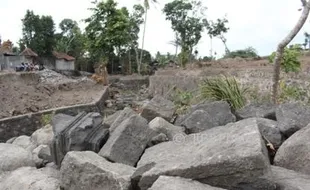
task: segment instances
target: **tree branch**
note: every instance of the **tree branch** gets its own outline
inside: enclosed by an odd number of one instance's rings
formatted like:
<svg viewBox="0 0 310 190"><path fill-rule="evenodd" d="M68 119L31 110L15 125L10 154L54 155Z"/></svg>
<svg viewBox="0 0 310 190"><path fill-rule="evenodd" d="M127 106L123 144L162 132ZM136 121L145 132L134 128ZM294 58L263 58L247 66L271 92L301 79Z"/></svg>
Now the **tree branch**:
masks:
<svg viewBox="0 0 310 190"><path fill-rule="evenodd" d="M307 1L305 0L301 0L303 8L304 7L305 7L307 3Z"/></svg>

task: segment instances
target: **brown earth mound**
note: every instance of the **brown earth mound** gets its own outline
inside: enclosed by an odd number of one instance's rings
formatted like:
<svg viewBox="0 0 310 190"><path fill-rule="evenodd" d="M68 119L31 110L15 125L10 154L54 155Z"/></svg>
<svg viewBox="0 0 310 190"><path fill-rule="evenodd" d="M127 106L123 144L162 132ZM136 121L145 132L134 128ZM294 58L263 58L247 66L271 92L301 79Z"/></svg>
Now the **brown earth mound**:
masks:
<svg viewBox="0 0 310 190"><path fill-rule="evenodd" d="M72 105L88 103L92 102L98 99L105 87L96 83L87 78L70 79L61 75L53 73L53 71L46 71L39 73L16 73L0 74L0 118L2 118L44 110L52 108Z"/></svg>

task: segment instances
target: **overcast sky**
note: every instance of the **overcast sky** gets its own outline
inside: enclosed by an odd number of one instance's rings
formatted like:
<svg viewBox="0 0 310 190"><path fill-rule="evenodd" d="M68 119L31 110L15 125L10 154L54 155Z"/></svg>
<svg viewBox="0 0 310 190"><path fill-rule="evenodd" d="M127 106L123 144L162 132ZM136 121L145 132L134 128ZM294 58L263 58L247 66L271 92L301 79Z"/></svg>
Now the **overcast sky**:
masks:
<svg viewBox="0 0 310 190"><path fill-rule="evenodd" d="M203 4L209 8L206 13L209 19L221 18L226 15L229 21L229 27L231 28L227 34L227 44L230 50L242 49L252 45L257 50L260 55L266 55L275 50L278 42L285 37L296 23L301 13L297 11L301 6L300 0L202 0ZM15 43L21 36L22 25L21 21L27 9L33 10L36 14L52 16L57 26L62 19L69 18L78 21L83 29L85 25L81 20L88 17L91 13L86 9L92 6L91 0L55 0L51 1L43 0L0 0L0 34L3 40L9 39ZM162 11L164 4L172 0L159 0L159 4L151 5L151 10L149 11L145 41L145 49L149 50L153 55L158 51L162 53L170 52L174 54L174 47L168 43L173 40L174 34L171 28L169 21L166 21ZM200 56L209 55L210 43L208 36L204 33L202 38L197 47ZM303 34L306 30L310 31L310 24L308 20L305 25L293 42L300 43L304 42ZM135 3L142 3L142 0L116 0L120 6L125 6L130 9ZM216 39L213 43L214 50L221 56L224 52L224 47L220 40Z"/></svg>

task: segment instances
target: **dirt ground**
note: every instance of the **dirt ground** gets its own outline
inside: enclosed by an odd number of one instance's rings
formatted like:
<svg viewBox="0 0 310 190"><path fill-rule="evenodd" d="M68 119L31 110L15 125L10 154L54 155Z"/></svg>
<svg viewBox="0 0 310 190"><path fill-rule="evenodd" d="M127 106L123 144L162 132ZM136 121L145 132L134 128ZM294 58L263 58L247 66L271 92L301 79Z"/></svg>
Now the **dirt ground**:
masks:
<svg viewBox="0 0 310 190"><path fill-rule="evenodd" d="M70 79L64 76L58 75L51 75L51 70L48 76L42 74L38 77L21 77L18 73L2 74L0 78L0 118L2 118L29 113L52 108L93 102L98 99L104 87L104 86L95 83L88 78ZM39 78L39 81L35 80Z"/></svg>

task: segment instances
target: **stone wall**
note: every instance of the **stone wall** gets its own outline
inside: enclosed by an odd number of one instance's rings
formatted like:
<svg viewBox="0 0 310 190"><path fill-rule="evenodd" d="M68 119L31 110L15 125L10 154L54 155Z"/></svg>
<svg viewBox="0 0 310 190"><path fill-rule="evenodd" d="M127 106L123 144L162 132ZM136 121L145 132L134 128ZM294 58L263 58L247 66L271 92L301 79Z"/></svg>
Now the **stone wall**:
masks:
<svg viewBox="0 0 310 190"><path fill-rule="evenodd" d="M73 116L83 111L88 112L98 112L103 114L105 102L109 97L108 88L105 88L102 93L101 97L96 101L92 103L63 107L52 109L42 111L34 113L17 116L12 117L8 118L0 119L0 143L5 141L13 137L23 135L30 135L36 130L42 127L46 121L50 119L53 114L62 113Z"/></svg>

